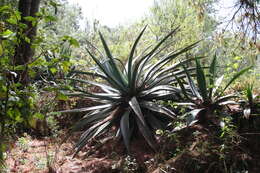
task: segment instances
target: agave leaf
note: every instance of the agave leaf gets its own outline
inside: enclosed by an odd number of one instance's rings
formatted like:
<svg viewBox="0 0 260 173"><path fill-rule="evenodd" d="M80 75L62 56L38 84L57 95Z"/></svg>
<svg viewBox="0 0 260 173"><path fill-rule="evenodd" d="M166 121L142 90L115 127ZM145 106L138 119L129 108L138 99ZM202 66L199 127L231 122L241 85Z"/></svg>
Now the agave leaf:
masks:
<svg viewBox="0 0 260 173"><path fill-rule="evenodd" d="M98 135L105 130L107 130L108 126L110 126L112 122L113 121L107 121L107 122L103 124L100 126L99 127L95 133L92 138L93 138Z"/></svg>
<svg viewBox="0 0 260 173"><path fill-rule="evenodd" d="M113 71L113 74L115 75L112 75L117 77L115 78L119 80L121 84L126 87L127 83L126 85L124 78L123 80L122 74L119 69L115 62L113 57L104 38L102 34L100 33L102 32L99 32L100 38L104 48L107 56L109 59L110 64Z"/></svg>
<svg viewBox="0 0 260 173"><path fill-rule="evenodd" d="M150 89L144 91L140 93L140 97L144 97L151 94L158 94L158 95L162 92L173 93L171 94L177 93L179 92L180 94L180 90L178 88L170 86L171 85L158 85L160 86L156 86Z"/></svg>
<svg viewBox="0 0 260 173"><path fill-rule="evenodd" d="M250 119L249 118L251 114L251 109L250 108L246 108L243 110L243 114L246 119Z"/></svg>
<svg viewBox="0 0 260 173"><path fill-rule="evenodd" d="M210 85L209 92L209 98L211 98L213 93L213 88L215 87L214 84L216 76L216 58L217 58L216 54L215 54L210 66L209 73L210 73L209 80Z"/></svg>
<svg viewBox="0 0 260 173"><path fill-rule="evenodd" d="M93 129L91 128L85 132L84 131L84 136L80 136L82 137L80 139L74 147L75 153L74 151L73 159L81 149L86 145L89 140L93 138L93 136L97 130L97 127L96 127Z"/></svg>
<svg viewBox="0 0 260 173"><path fill-rule="evenodd" d="M113 104L104 104L102 105L94 106L85 108L73 109L69 110L59 111L61 113L77 113L86 112L88 111L102 109L107 108L115 105Z"/></svg>
<svg viewBox="0 0 260 173"><path fill-rule="evenodd" d="M229 105L238 105L238 103L234 101L230 100L226 101L224 101L220 103L218 104L222 106Z"/></svg>
<svg viewBox="0 0 260 173"><path fill-rule="evenodd" d="M118 128L115 136L117 138L121 138L122 134L120 128Z"/></svg>
<svg viewBox="0 0 260 173"><path fill-rule="evenodd" d="M199 114L203 112L204 110L205 112L205 108L201 108L203 109L195 109L191 111L186 114L187 118L186 116L187 126L190 126L197 122L198 121L197 117L198 119Z"/></svg>
<svg viewBox="0 0 260 173"><path fill-rule="evenodd" d="M110 107L102 110L98 110L97 112L97 110L88 114L78 122L71 128L72 133L73 132L81 130L85 127L88 126L94 122L99 121L97 120L101 120L107 117L111 111L112 112L115 108L114 107Z"/></svg>
<svg viewBox="0 0 260 173"><path fill-rule="evenodd" d="M107 72L116 79L117 82L118 80L118 84L122 87L127 87L127 80L124 74L122 74L124 73L120 71L118 66L117 65L117 64L112 63L111 59L109 59L107 60L102 63ZM115 62L114 60L116 60L117 59L113 59L113 60L113 62Z"/></svg>
<svg viewBox="0 0 260 173"><path fill-rule="evenodd" d="M137 116L143 124L144 126L145 124L145 122L144 117L139 104L136 98L137 97L132 97L132 98L129 102L129 104L132 109Z"/></svg>
<svg viewBox="0 0 260 173"><path fill-rule="evenodd" d="M176 72L171 72L173 73L167 74L158 78L153 79L153 81L147 81L148 88L147 86L146 89L149 89L154 87L158 85L164 85L173 84L177 84L178 82L177 83L175 76L174 78L174 74L176 77L177 75L179 79L182 79L187 77L186 75L178 74L180 72L174 73ZM193 73L191 74L189 75L191 76L195 76L197 75ZM150 83L151 82L153 83Z"/></svg>
<svg viewBox="0 0 260 173"><path fill-rule="evenodd" d="M151 131L147 125L142 123L140 119L136 117L136 120L139 130L149 145L150 147L156 151L157 150L156 141Z"/></svg>
<svg viewBox="0 0 260 173"><path fill-rule="evenodd" d="M151 80L151 77L155 75L157 72L158 74L160 70L161 72L161 68L165 65L171 61L175 58L191 49L194 48L194 47L198 42L195 43L190 45L182 49L176 53L173 54L165 57L160 60L156 63L155 64L147 73L147 74L144 80L144 83L149 80ZM176 69L179 65L180 66L185 62L179 62L181 63L177 63L179 64L175 66ZM186 63L190 61L185 61Z"/></svg>
<svg viewBox="0 0 260 173"><path fill-rule="evenodd" d="M183 82L175 75L175 77L180 87L181 87L182 93L185 97L186 99L192 102L193 102L193 99L189 97L189 96L186 90L187 90L184 86Z"/></svg>
<svg viewBox="0 0 260 173"><path fill-rule="evenodd" d="M156 78L152 80L148 81L147 81L144 83L142 83L141 89L145 89L148 90L153 88L157 86L164 85L168 85L171 83L168 81L174 81L173 74L168 74L164 76L163 76L160 78Z"/></svg>
<svg viewBox="0 0 260 173"><path fill-rule="evenodd" d="M178 68L195 60L195 58L188 58L190 59L186 59L179 61L181 62L174 63L174 64L169 66L162 70L156 75L155 76L156 78L160 76L165 74L166 73L170 73L168 72L174 71L176 75L178 75L186 72L183 70L179 70L179 73L175 71L178 69ZM191 67L186 69L188 70L186 71L191 71L196 70L196 67ZM197 57L197 59L201 59L206 57ZM206 68L208 67L204 67L202 68Z"/></svg>
<svg viewBox="0 0 260 173"><path fill-rule="evenodd" d="M225 96L219 97L215 100L215 104L219 104L223 102L225 102L233 98L239 97L233 94L230 94Z"/></svg>
<svg viewBox="0 0 260 173"><path fill-rule="evenodd" d="M173 119L176 117L176 114L169 109L161 105L157 104L153 102L146 101L142 101L144 102L141 102L141 106L154 112L156 112L164 114Z"/></svg>
<svg viewBox="0 0 260 173"><path fill-rule="evenodd" d="M132 63L134 55L134 53L136 49L136 47L145 30L147 26L145 26L135 41L131 50L130 53L128 60L128 80L131 81L132 79L132 68L133 64ZM131 86L131 83L128 84Z"/></svg>
<svg viewBox="0 0 260 173"><path fill-rule="evenodd" d="M148 117L147 115L147 121L149 125L154 129L152 130L164 129L166 125L164 124L166 123L160 122L162 121L157 118L152 114L150 112Z"/></svg>
<svg viewBox="0 0 260 173"><path fill-rule="evenodd" d="M120 131L123 137L123 140L124 142L128 152L130 151L130 136L131 138L129 123L129 115L131 111L129 110L125 112L122 117L120 121Z"/></svg>
<svg viewBox="0 0 260 173"><path fill-rule="evenodd" d="M252 89L253 91L253 85L248 85L246 91L246 95L250 106L253 106L253 98L254 100L253 95Z"/></svg>
<svg viewBox="0 0 260 173"><path fill-rule="evenodd" d="M97 135L103 131L103 130L100 129L105 129L112 121L111 121L114 117L120 110L120 107L117 107L110 115L101 121L97 123L92 126L81 135L80 139L77 144L76 144L74 148L76 149L74 156L84 147L89 140L93 138ZM99 133L95 133L98 131ZM111 122L110 123L106 123L109 122ZM104 125L105 124L107 125ZM102 126L103 125L105 126Z"/></svg>
<svg viewBox="0 0 260 173"><path fill-rule="evenodd" d="M202 99L202 97L199 92L197 88L190 75L186 69L186 68L184 65L183 67L185 70L189 85L193 95L197 97L198 99Z"/></svg>
<svg viewBox="0 0 260 173"><path fill-rule="evenodd" d="M228 88L230 84L231 84L239 77L253 67L251 66L246 68L245 68L240 71L241 72L236 73L226 85L223 90L222 93Z"/></svg>
<svg viewBox="0 0 260 173"><path fill-rule="evenodd" d="M112 101L118 101L119 95L119 94L114 93L116 94L102 93L89 93L80 89L74 89L77 91L81 92L81 95L79 93L78 96L84 96L86 97L84 98L89 98L93 100L97 100L101 102L103 101L101 100Z"/></svg>
<svg viewBox="0 0 260 173"><path fill-rule="evenodd" d="M107 85L91 81L87 80L78 79L72 78L64 78L66 79L79 82L87 84L89 84L100 87L102 89L105 91L117 93L119 93L119 91Z"/></svg>
<svg viewBox="0 0 260 173"><path fill-rule="evenodd" d="M165 94L161 93L157 94L159 93L152 93L154 94L150 94L142 98L145 100L154 100L154 101L156 100L165 101L171 100L176 96L171 93L163 93Z"/></svg>
<svg viewBox="0 0 260 173"><path fill-rule="evenodd" d="M95 93L96 98L97 97L101 96L104 97L111 98L115 101L121 99L122 98L120 94L114 93ZM110 100L112 99L107 99Z"/></svg>
<svg viewBox="0 0 260 173"><path fill-rule="evenodd" d="M179 27L178 27L175 29L163 38L153 49L139 60L134 67L133 75L133 79L131 80L135 81L139 81L140 79L140 75L141 73L139 72L142 72L145 65L148 61L149 60L153 57L153 55L162 44L173 34L177 31ZM136 83L136 82L132 84L133 85L137 84ZM131 87L133 87L132 85Z"/></svg>
<svg viewBox="0 0 260 173"><path fill-rule="evenodd" d="M179 30L179 27L178 27L173 30L162 39L148 54L147 53L148 57L152 57L152 56L156 51L156 49L157 51L159 47L171 36ZM144 60L147 62L149 59L150 58L146 59L148 58L144 58L140 61L141 63L143 59Z"/></svg>
<svg viewBox="0 0 260 173"><path fill-rule="evenodd" d="M107 81L108 80L106 76L96 73L92 72L88 72L84 71L73 70L72 72L71 70L71 73L80 74L82 74L94 77L98 77L103 79Z"/></svg>
<svg viewBox="0 0 260 173"><path fill-rule="evenodd" d="M125 87L121 85L123 84L119 82L121 81L118 81L114 76L113 78L113 74L111 74L97 58L86 48L86 49L88 53L98 66L104 73L107 77L107 82L108 82L113 86L116 88L120 89L120 91L125 91Z"/></svg>
<svg viewBox="0 0 260 173"><path fill-rule="evenodd" d="M220 87L221 84L224 78L224 75L223 75L217 79L214 85L214 88L212 90L212 95L214 96L219 93L217 92Z"/></svg>
<svg viewBox="0 0 260 173"><path fill-rule="evenodd" d="M207 87L206 80L205 76L204 71L201 66L200 62L197 58L196 60L196 64L197 80L199 89L202 97L204 101L206 101L210 98L208 98Z"/></svg>
<svg viewBox="0 0 260 173"><path fill-rule="evenodd" d="M91 131L91 135L87 135L83 138L84 137L80 137L83 139L80 139L80 143L76 145L78 146L75 147L76 150L73 156L74 158L75 156L87 143L90 139L92 139L97 136L101 134L106 130L107 130L108 126L112 125L111 124L111 121L108 121L106 122L101 125L97 127L96 127L94 131Z"/></svg>
<svg viewBox="0 0 260 173"><path fill-rule="evenodd" d="M196 104L192 103L186 103L182 102L184 103L173 103L177 106L196 106Z"/></svg>

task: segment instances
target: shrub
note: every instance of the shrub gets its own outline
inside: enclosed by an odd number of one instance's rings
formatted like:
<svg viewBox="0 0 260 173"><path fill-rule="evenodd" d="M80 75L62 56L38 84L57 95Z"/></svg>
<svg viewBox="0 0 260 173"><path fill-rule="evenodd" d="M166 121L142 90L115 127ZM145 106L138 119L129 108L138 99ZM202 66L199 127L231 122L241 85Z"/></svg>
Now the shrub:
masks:
<svg viewBox="0 0 260 173"><path fill-rule="evenodd" d="M177 103L177 105L188 106L190 111L183 116L186 117L188 126L193 124L199 121L201 123L214 123L220 124L219 118L216 113L217 110L221 110L225 106L231 104L238 104L237 102L230 100L238 96L234 95L236 94L231 94L225 95L225 90L240 76L252 67L246 68L235 74L227 83L224 87L220 87L224 78L224 74L223 76L217 78L216 72L217 68L216 64L217 60L216 54L211 63L207 74L205 69L208 69L202 67L199 59L196 59L196 77L194 80L189 72L184 65L184 70L186 71L187 81L182 81L176 75L176 79L182 90L182 92L185 97L185 102L181 103ZM184 85L188 82L188 86Z"/></svg>
<svg viewBox="0 0 260 173"><path fill-rule="evenodd" d="M90 112L74 126L72 127L72 131L82 130L85 127L89 127L82 135L75 147L76 151L75 154L83 148L87 143L90 140L105 133L112 126L117 126L117 137L121 136L128 151L130 150L130 142L136 131L139 131L151 147L156 150L155 130L166 126L163 120L174 119L175 115L171 110L157 102L159 100L166 100L171 98L181 90L169 84L175 81L174 75L181 77L185 76L185 71L178 69L184 64L195 59L188 59L182 62L176 63L166 66L171 61L194 47L196 43L190 45L182 49L168 53L167 55L159 56L163 50L162 45L167 39L177 31L177 29L174 30L165 37L157 44L153 48L149 47L138 56L135 57L138 42L146 29L144 28L135 41L131 50L125 66L120 60L113 57L106 42L101 33L100 36L105 52L105 56L100 52L101 58L100 60L87 49L89 54L97 66L91 72L74 71L77 73L94 76L100 79L103 83L74 78L68 79L84 84L91 85L100 87L103 92L99 93L92 93L85 90L81 87L75 87L74 90L77 93L71 93L71 95L81 96L90 98L95 101L100 103L100 105L91 107L64 111L61 112ZM157 59L158 58L157 62L153 64L151 62Z"/></svg>

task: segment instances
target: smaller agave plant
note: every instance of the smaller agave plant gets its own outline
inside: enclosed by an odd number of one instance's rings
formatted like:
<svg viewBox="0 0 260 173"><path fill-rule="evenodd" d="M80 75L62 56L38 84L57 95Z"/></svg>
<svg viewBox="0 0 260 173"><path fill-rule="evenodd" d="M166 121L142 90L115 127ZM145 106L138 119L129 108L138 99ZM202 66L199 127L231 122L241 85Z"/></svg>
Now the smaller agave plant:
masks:
<svg viewBox="0 0 260 173"><path fill-rule="evenodd" d="M253 84L248 84L247 88L246 89L246 98L245 100L241 100L240 103L242 105L243 109L243 116L247 119L248 119L253 115L260 114L260 95L255 95L253 92Z"/></svg>
<svg viewBox="0 0 260 173"><path fill-rule="evenodd" d="M236 95L232 94L225 95L225 90L241 75L251 68L249 67L244 69L234 75L227 83L224 87L221 87L221 84L224 78L224 74L223 76L217 78L216 71L216 67L217 59L216 55L215 55L209 67L207 68L201 66L199 59L196 59L196 77L194 80L192 76L185 66L183 67L186 72L186 76L187 81L183 81L176 76L176 78L184 96L185 102L177 103L175 104L183 106L187 106L190 111L186 113L183 117L185 117L187 121L187 126L190 126L198 122L199 123L204 124L212 123L221 125L217 115L216 114L216 110L221 110L224 106L232 104L239 104L231 99L237 97ZM206 73L206 69L209 69L207 75ZM175 128L176 131L181 128Z"/></svg>
<svg viewBox="0 0 260 173"><path fill-rule="evenodd" d="M138 56L135 56L137 45L146 28L146 26L141 32L135 41L130 52L126 65L112 55L110 50L106 42L100 32L100 38L104 48L105 56L98 50L101 58L95 57L88 48L87 50L90 56L94 61L96 65L95 69L87 72L79 71L74 72L89 76L94 76L102 82L97 82L75 78L70 78L70 80L84 84L101 87L102 93L91 93L79 87L75 87L76 95L89 98L101 104L97 106L64 111L61 112L89 112L76 125L72 127L72 131L76 131L86 129L79 140L75 147L76 151L75 154L81 150L90 140L107 132L112 127L116 127L117 131L116 136L123 140L127 150L130 151L130 142L137 132L141 134L152 149L156 150L155 130L166 127L164 120L171 120L175 118L174 112L157 101L166 100L170 98L177 93L182 91L178 88L169 85L176 80L174 76L181 78L185 77L185 71L179 69L185 64L195 59L187 59L182 62L168 64L174 59L193 48L196 43L190 45L182 49L177 50L161 56L162 52L166 47L161 48L163 43L179 29L175 29L152 48L151 46ZM155 60L158 60L154 63L151 63ZM92 44L92 48L96 48Z"/></svg>

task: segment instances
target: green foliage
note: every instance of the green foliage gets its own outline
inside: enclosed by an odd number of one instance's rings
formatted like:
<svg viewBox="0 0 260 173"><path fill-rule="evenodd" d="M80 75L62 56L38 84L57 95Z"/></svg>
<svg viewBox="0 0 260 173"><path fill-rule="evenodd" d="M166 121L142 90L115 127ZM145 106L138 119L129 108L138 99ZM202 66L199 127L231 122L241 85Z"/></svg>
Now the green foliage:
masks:
<svg viewBox="0 0 260 173"><path fill-rule="evenodd" d="M109 49L108 46L101 33L100 36L105 52L105 56L100 51L101 60L95 56L87 49L88 52L97 65L92 72L86 72L76 71L76 73L94 76L105 82L101 83L75 78L68 78L70 80L84 84L96 86L102 89L102 93L90 93L80 86L75 88L76 93L71 93L74 95L86 97L101 103L101 105L85 108L63 111L63 113L74 112L85 112L90 111L86 116L73 127L72 131L80 130L89 127L83 134L76 146L76 154L86 145L88 141L105 133L109 127L115 125L118 127L117 136L122 136L125 145L128 151L130 150L130 142L133 135L134 131L139 131L151 147L156 150L156 144L154 136L154 130L166 127L162 119L172 119L176 116L171 110L155 101L160 100L167 100L180 91L179 89L172 86L169 84L175 81L174 75L182 77L186 71L177 69L184 64L194 60L194 58L173 64L171 66L165 67L171 61L194 47L196 43L179 50L171 52L163 56L154 64L151 63L154 58L161 55L159 54L163 49L161 46L169 37L177 31L177 28L171 32L152 48L150 47L137 56L134 55L139 41L145 30L145 27L135 41L131 50L125 66L118 59L114 58Z"/></svg>
<svg viewBox="0 0 260 173"><path fill-rule="evenodd" d="M29 39L24 32L29 27L23 23L19 12L10 5L0 6L1 21L0 24L0 92L0 158L1 161L6 148L4 147L3 139L8 138L12 133L22 132L26 128L34 128L35 123L32 123L37 119L44 119L44 110L39 109L38 97L39 87L43 88L47 85L41 85L45 82L47 83L55 77L65 76L68 74L72 67L70 60L72 56L72 49L80 46L76 39L68 35L65 36L59 35L58 39L51 43L42 30L41 26L45 22L50 23L55 22L55 17L48 12L41 8L41 12L37 13L36 17L28 16L22 19L32 22L33 26L39 25L40 31L33 41ZM30 61L20 65L15 65L14 60L17 47L18 47L25 42L30 44L31 47L35 49L35 55ZM22 86L20 77L17 74L22 71L28 72L31 82L31 86Z"/></svg>
<svg viewBox="0 0 260 173"><path fill-rule="evenodd" d="M200 61L196 58L196 77L195 82L192 78L185 66L184 68L186 72L188 87L185 86L185 83L176 77L180 86L185 97L185 103L177 103L177 105L181 105L188 106L192 110L183 116L186 117L188 125L191 125L199 121L205 123L213 122L219 124L218 118L215 111L221 110L223 106L231 104L239 104L231 100L237 96L233 94L224 95L225 90L240 76L250 69L251 67L246 68L236 73L224 86L220 86L224 77L224 76L217 78L216 72L217 68L216 63L217 63L216 58L216 54L211 63L207 74L205 69L202 68Z"/></svg>
<svg viewBox="0 0 260 173"><path fill-rule="evenodd" d="M5 167L4 160L5 145L4 144L2 140L4 139L1 139L0 146L0 171Z"/></svg>

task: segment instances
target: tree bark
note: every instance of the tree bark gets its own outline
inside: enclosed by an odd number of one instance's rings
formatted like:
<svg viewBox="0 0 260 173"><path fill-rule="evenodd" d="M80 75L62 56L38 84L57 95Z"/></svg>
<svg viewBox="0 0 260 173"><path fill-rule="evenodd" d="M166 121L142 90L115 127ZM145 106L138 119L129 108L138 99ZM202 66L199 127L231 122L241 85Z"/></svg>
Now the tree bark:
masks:
<svg viewBox="0 0 260 173"><path fill-rule="evenodd" d="M20 65L24 65L24 69L20 71L17 71L18 75L16 82L19 82L26 86L30 83L30 81L28 73L27 65L31 60L34 54L34 50L31 45L36 35L37 27L33 25L31 21L28 21L23 18L29 16L35 17L37 12L39 11L39 8L40 0L19 0L18 9L21 14L21 23L25 24L27 26L24 30L23 28L22 31L18 37L18 38L20 42L17 46L16 48L14 57L13 62L15 66ZM27 37L30 42L26 41L25 37Z"/></svg>

